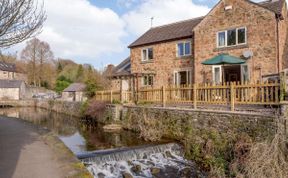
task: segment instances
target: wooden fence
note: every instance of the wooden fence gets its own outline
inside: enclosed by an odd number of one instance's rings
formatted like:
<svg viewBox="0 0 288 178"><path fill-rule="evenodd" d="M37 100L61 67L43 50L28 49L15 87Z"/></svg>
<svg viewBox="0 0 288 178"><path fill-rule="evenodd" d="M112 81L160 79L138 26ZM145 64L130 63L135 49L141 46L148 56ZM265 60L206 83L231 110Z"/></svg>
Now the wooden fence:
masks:
<svg viewBox="0 0 288 178"><path fill-rule="evenodd" d="M198 105L212 104L219 105L230 105L233 111L235 104L240 105L278 105L280 101L280 83L276 82L274 83L232 83L225 83L221 85L201 84L196 84L188 86L176 86L164 87L156 89L142 89L134 93L130 92L110 91L100 91L96 93L96 99L106 101L113 102L117 101L122 102L131 102L133 101L140 102L159 103L164 105L169 104L175 104L179 103L192 104L196 109Z"/></svg>

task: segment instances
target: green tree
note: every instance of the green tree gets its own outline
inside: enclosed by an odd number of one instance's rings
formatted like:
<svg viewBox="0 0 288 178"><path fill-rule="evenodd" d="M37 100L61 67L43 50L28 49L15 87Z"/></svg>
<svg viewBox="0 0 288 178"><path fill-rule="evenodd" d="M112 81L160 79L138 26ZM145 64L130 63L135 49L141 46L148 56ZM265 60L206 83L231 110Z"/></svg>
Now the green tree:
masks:
<svg viewBox="0 0 288 178"><path fill-rule="evenodd" d="M72 83L74 83L69 79L68 79L64 76L60 76L56 81L55 91L59 93L60 93Z"/></svg>
<svg viewBox="0 0 288 178"><path fill-rule="evenodd" d="M83 79L84 70L82 65L80 64L79 63L77 71L76 78L77 81L81 81L82 77Z"/></svg>
<svg viewBox="0 0 288 178"><path fill-rule="evenodd" d="M57 66L57 73L58 75L61 71L62 73L63 68L61 62L58 61Z"/></svg>
<svg viewBox="0 0 288 178"><path fill-rule="evenodd" d="M96 82L97 81L93 80L93 78L88 79L85 83L86 85L86 93L87 97L91 98L95 96L97 89L99 89L99 87Z"/></svg>

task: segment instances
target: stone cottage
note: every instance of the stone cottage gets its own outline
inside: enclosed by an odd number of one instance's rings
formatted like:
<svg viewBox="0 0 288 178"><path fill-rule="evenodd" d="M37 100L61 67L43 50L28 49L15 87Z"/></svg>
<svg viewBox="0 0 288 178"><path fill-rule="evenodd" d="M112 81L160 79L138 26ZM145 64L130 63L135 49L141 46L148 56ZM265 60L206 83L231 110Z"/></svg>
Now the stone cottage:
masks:
<svg viewBox="0 0 288 178"><path fill-rule="evenodd" d="M0 79L15 80L21 80L26 81L27 79L26 75L17 71L15 64L8 63L1 61L0 62Z"/></svg>
<svg viewBox="0 0 288 178"><path fill-rule="evenodd" d="M0 100L20 100L25 98L26 90L26 85L24 81L18 80L2 80L1 78L0 83Z"/></svg>
<svg viewBox="0 0 288 178"><path fill-rule="evenodd" d="M187 20L157 27L152 28L144 34L129 46L130 52L131 73L129 76L135 88L151 87L160 88L161 86L178 85L187 85L195 83L212 83L219 84L225 82L254 82L261 81L265 76L272 75L279 75L279 73L288 67L287 28L287 6L285 0L270 0L257 3L247 0L220 0L206 16ZM207 65L204 63L220 56L228 59L225 64L213 63ZM234 63L235 59L240 62ZM117 80L122 79L119 75Z"/></svg>
<svg viewBox="0 0 288 178"><path fill-rule="evenodd" d="M85 84L81 83L73 83L65 89L64 90L62 93L62 99L68 101L72 101L81 102L86 100L85 92L86 86Z"/></svg>
<svg viewBox="0 0 288 178"><path fill-rule="evenodd" d="M126 91L131 90L132 86L132 79L131 68L131 64L130 57L128 57L118 65L112 69L112 71L110 75L108 76L111 80L111 88L118 89L118 90L121 89L122 91Z"/></svg>

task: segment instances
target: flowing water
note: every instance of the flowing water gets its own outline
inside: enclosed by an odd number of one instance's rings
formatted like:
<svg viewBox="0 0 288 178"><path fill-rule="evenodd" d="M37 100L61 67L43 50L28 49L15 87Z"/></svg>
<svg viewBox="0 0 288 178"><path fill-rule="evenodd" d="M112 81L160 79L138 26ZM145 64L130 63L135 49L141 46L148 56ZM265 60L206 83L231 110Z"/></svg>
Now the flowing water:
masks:
<svg viewBox="0 0 288 178"><path fill-rule="evenodd" d="M198 170L194 163L183 158L183 153L182 149L179 145L171 143L169 144L163 144L168 141L162 141L158 143L153 143L147 142L139 138L139 135L128 131L110 132L106 132L102 129L102 125L95 123L87 122L87 120L83 120L70 116L53 112L47 110L36 108L2 108L0 111L0 115L21 119L23 121L27 121L57 134L58 136L69 149L86 165L88 170L96 177L103 178L128 178L132 177L143 178L155 177L164 178L206 177L202 172Z"/></svg>

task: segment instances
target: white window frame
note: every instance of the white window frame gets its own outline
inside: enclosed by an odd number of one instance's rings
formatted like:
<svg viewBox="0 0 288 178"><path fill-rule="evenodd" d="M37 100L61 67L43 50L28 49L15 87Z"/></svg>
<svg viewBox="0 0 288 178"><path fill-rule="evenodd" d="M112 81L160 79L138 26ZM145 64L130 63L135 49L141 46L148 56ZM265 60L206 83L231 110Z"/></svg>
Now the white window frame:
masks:
<svg viewBox="0 0 288 178"><path fill-rule="evenodd" d="M248 72L247 70L248 73L248 81L250 81L250 72L249 65L247 64L241 64L241 82L244 82L244 66L248 66L247 67Z"/></svg>
<svg viewBox="0 0 288 178"><path fill-rule="evenodd" d="M142 78L142 85L146 87L151 86L153 86L154 82L154 76L152 75L144 75ZM149 84L149 76L150 77L152 77L152 84ZM148 80L146 81L148 82L146 85L145 82L145 78L146 76Z"/></svg>
<svg viewBox="0 0 288 178"><path fill-rule="evenodd" d="M219 82L222 83L222 76L223 78L222 73L222 66L220 65L213 65L212 68L212 75L213 79L212 80L214 84L217 84L215 80L215 69L217 68L221 69L219 70L220 74L220 78Z"/></svg>
<svg viewBox="0 0 288 178"><path fill-rule="evenodd" d="M231 47L240 45L244 45L247 44L247 27L239 27L237 28L233 28L221 31L218 31L216 34L216 38L217 38L216 42L217 44L217 48ZM228 47L228 31L231 30L236 30L236 44L234 45L229 45ZM240 29L245 29L245 43L238 43L238 30L242 30ZM223 46L219 46L219 34L225 32L225 45Z"/></svg>
<svg viewBox="0 0 288 178"><path fill-rule="evenodd" d="M179 73L182 72L187 72L187 82L188 84L192 84L192 72L193 74L192 68L189 68L185 69L176 70L172 73L174 73L173 78L174 85L179 86L180 86L180 77Z"/></svg>
<svg viewBox="0 0 288 178"><path fill-rule="evenodd" d="M148 48L143 48L141 51L141 61L143 62L152 61L154 57L154 52L152 47L146 47ZM149 59L149 49L152 49L153 57L152 59ZM147 57L148 58L144 59L144 54L143 56L144 50L145 52Z"/></svg>
<svg viewBox="0 0 288 178"><path fill-rule="evenodd" d="M177 43L176 44L176 56L180 58L183 57L191 56L192 54L192 45L191 47L192 44L190 40L186 40L188 41L180 41ZM183 47L184 52L182 56L178 54L180 53L179 52L178 45L180 44L184 44L184 49ZM188 54L187 55L185 50L187 49L185 47L186 43L189 43L190 49L190 53Z"/></svg>

